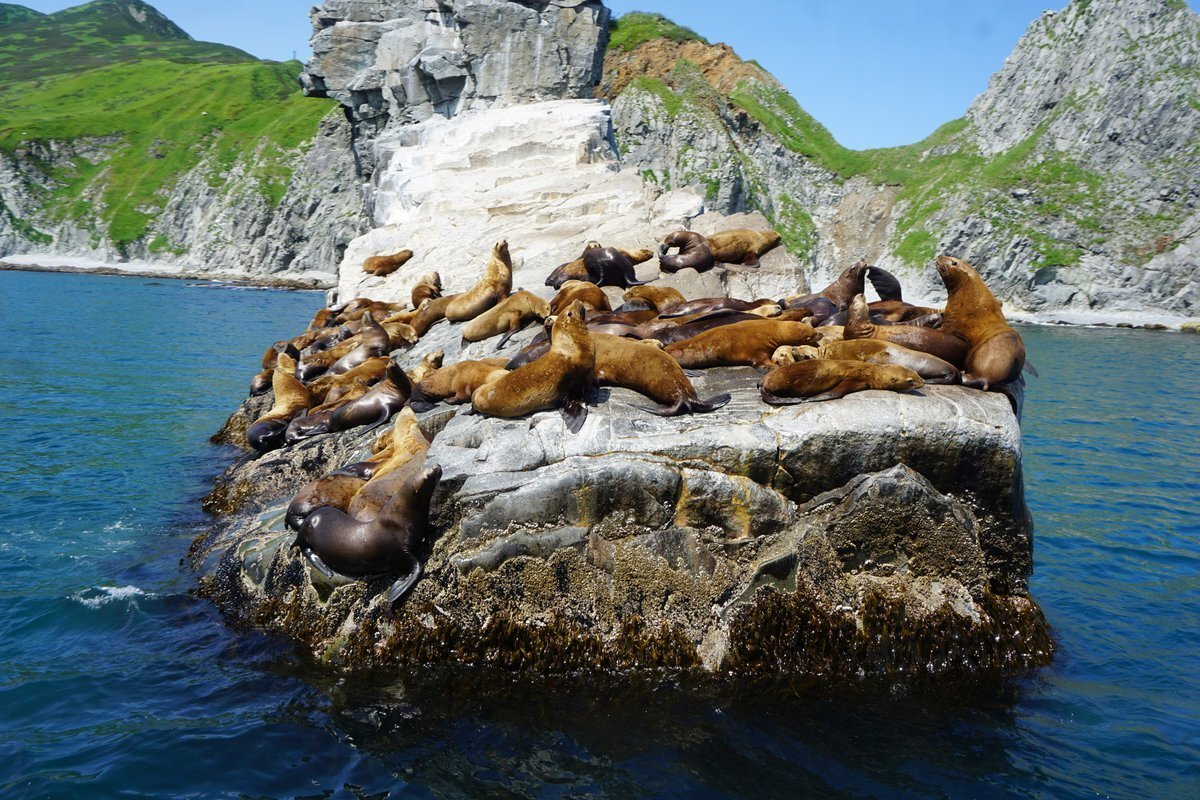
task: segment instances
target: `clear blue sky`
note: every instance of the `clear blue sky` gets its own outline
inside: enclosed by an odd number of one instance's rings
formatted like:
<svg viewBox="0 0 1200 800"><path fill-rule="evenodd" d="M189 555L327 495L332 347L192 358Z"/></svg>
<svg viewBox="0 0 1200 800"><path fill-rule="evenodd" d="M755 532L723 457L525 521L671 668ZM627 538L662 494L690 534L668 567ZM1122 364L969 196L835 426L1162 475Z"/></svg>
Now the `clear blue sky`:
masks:
<svg viewBox="0 0 1200 800"><path fill-rule="evenodd" d="M755 60L784 83L804 108L829 129L842 145L858 149L906 144L922 139L942 123L961 116L1031 23L1044 9L1062 9L1067 0L742 0L733 3L674 0L606 0L616 16L634 10L658 12L714 41L729 43L742 58ZM197 39L226 43L268 59L308 58L309 12L313 0L159 0L151 3ZM23 4L46 13L78 4L61 0L26 0ZM1200 0L1189 0L1195 10Z"/></svg>

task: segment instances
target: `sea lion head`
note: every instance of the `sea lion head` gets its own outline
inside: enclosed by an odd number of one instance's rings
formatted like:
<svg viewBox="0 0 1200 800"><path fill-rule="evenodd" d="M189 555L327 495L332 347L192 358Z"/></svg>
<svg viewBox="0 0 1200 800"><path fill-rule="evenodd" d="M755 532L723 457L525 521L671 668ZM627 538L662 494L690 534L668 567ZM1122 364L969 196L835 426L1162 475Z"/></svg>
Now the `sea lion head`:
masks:
<svg viewBox="0 0 1200 800"><path fill-rule="evenodd" d="M924 380L915 372L907 367L892 365L881 365L876 367L876 373L880 379L880 384L876 388L897 391L908 391L918 389L924 386Z"/></svg>
<svg viewBox="0 0 1200 800"><path fill-rule="evenodd" d="M440 291L442 289L442 285L440 275L437 271L422 274L418 280L418 284L423 284L431 286Z"/></svg>
<svg viewBox="0 0 1200 800"><path fill-rule="evenodd" d="M869 307L864 295L860 293L854 296L849 305L847 316L847 322L854 321L869 321Z"/></svg>
<svg viewBox="0 0 1200 800"><path fill-rule="evenodd" d="M507 240L502 239L495 243L492 252L492 256L506 263L511 263L510 260L509 248Z"/></svg>
<svg viewBox="0 0 1200 800"><path fill-rule="evenodd" d="M980 280L977 272L969 263L946 255L942 255L937 258L935 263L938 273L947 289L953 291L965 282L973 279Z"/></svg>

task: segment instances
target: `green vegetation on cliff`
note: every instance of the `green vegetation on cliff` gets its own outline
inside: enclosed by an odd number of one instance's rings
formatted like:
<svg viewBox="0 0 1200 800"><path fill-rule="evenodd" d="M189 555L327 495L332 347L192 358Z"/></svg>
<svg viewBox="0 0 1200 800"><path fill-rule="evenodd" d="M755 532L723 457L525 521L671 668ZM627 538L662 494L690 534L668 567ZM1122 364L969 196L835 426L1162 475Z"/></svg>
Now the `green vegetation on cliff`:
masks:
<svg viewBox="0 0 1200 800"><path fill-rule="evenodd" d="M706 39L690 29L676 24L659 14L640 12L630 12L613 21L610 26L609 48L628 51L645 42L657 39L665 39L673 41L686 41L693 40L708 43Z"/></svg>
<svg viewBox="0 0 1200 800"><path fill-rule="evenodd" d="M298 89L299 62L262 62L234 48L195 41L154 9L139 2L100 1L0 29L0 103L6 112L0 122L0 152L35 158L59 149L88 153L87 157L48 160L42 165L49 180L39 199L48 218L80 220L121 249L143 238L183 175L203 164L209 185L220 186L234 176L250 181L269 204L278 204L291 177L289 164L299 147L311 138L333 103L305 98ZM25 59L13 55L25 48Z"/></svg>

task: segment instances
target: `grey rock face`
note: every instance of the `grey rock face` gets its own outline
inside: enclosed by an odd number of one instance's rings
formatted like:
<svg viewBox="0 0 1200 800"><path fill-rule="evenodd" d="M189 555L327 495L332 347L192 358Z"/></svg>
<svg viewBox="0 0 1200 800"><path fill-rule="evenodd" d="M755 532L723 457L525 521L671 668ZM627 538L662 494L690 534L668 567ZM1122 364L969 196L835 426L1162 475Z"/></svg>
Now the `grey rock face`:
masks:
<svg viewBox="0 0 1200 800"><path fill-rule="evenodd" d="M774 409L759 401L752 369L710 370L695 381L702 396L730 390L734 399L717 413L662 419L636 408L648 401L631 391L602 389L581 432L572 436L556 411L509 420L464 415L442 405L421 421L434 440L427 459L444 470L432 504L425 574L411 595L389 614L382 594L390 578L329 582L291 549L280 519L292 493L310 479L363 456L375 434L330 434L231 468L219 482L208 507L224 515L192 552L205 591L228 612L290 635L335 667L348 670L446 659L545 671L683 667L707 671L789 671L830 675L945 675L1018 669L1047 661L1052 649L1041 614L1026 594L1032 531L1022 494L1019 427L1005 397L957 387L927 387L920 396L867 391L833 402ZM247 421L268 401L256 397L238 414ZM402 360L414 365L422 353L415 347Z"/></svg>

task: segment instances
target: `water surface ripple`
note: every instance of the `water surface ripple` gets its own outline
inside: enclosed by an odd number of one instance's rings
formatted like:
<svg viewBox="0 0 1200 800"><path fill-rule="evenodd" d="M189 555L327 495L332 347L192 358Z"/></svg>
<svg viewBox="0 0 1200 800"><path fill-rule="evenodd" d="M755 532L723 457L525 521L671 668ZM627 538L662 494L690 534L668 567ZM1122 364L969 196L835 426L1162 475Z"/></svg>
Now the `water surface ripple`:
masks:
<svg viewBox="0 0 1200 800"><path fill-rule="evenodd" d="M506 675L438 671L350 682L309 669L287 644L225 625L210 605L194 598L180 560L203 521L196 502L228 455L205 443L246 388L268 343L301 330L321 300L319 294L243 290L135 278L0 272L9 341L1 350L0 441L0 631L0 796L7 798L185 797L848 797L1200 797L1200 376L1200 337L1150 332L1025 328L1022 332L1041 377L1030 381L1024 424L1027 496L1038 527L1032 588L1053 626L1060 651L1052 668L965 696L916 695L899 689L825 690L797 683L699 688L663 681L552 679L516 681Z"/></svg>

